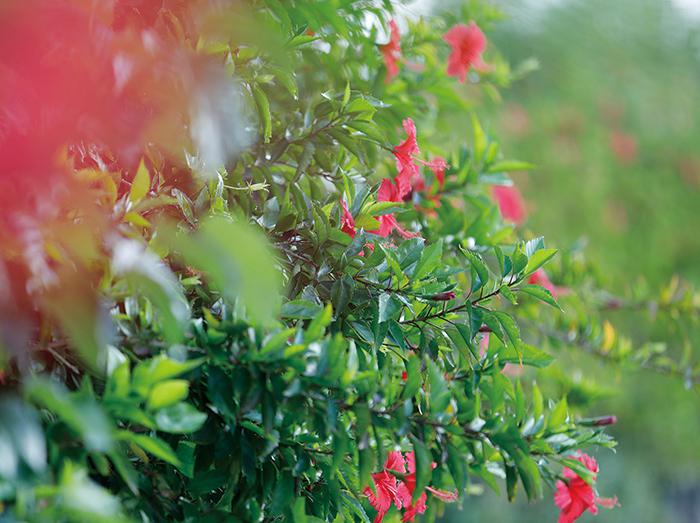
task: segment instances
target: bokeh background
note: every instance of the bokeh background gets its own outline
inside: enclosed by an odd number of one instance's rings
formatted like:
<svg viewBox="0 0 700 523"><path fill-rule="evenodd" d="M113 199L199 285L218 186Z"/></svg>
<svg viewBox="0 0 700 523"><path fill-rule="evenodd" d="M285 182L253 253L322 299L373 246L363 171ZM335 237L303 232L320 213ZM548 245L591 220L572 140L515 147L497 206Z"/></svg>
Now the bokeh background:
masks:
<svg viewBox="0 0 700 523"><path fill-rule="evenodd" d="M545 235L551 245L562 247L584 244L587 256L595 261L609 288L616 292L657 291L676 284L700 285L700 0L500 0L505 17L490 34L491 41L514 66L535 58L540 67L503 91L505 109L495 110L490 125L502 136L508 156L537 162L538 168L530 174L513 173L529 204L529 228ZM617 453L598 453L600 495L618 495L622 506L613 511L602 509L596 518L587 513L580 521L639 523L700 523L700 396L677 379L644 372L607 370L592 360L582 384L597 398L586 407L593 414L616 413L620 422L610 431L619 442ZM530 506L523 499L510 506L498 501L489 490L482 496L470 497L461 511L449 510L444 522L555 522L558 514L550 499ZM681 319L620 311L611 318L616 328L633 337L665 341L698 354L700 343L697 326Z"/></svg>

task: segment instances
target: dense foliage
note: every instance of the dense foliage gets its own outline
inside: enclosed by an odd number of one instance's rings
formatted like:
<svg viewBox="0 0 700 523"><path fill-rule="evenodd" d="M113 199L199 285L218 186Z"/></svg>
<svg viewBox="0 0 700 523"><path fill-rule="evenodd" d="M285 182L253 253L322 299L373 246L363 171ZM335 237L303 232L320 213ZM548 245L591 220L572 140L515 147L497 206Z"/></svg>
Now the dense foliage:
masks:
<svg viewBox="0 0 700 523"><path fill-rule="evenodd" d="M576 291L593 283L579 254L562 256L557 270L568 288L552 285L543 268L557 253L521 227L523 217L506 172L530 169L530 164L508 159L479 121L478 110L485 97L493 98L515 76L482 34L499 16L492 8L473 2L458 15L409 21L408 28L390 22L393 5L363 0L207 2L173 2L116 2L114 9L85 2L34 2L3 5L5 34L30 26L41 48L94 60L85 84L73 80L86 67L80 58L57 66L48 59L16 81L56 76L65 93L37 82L30 93L0 92L7 107L20 107L35 96L67 110L50 120L29 110L24 121L2 114L9 160L3 166L2 266L0 341L7 357L2 379L6 394L0 405L0 494L3 518L34 521L159 521L380 520L392 502L406 521L421 513L433 519L444 505L487 485L513 499L520 485L529 499L541 498L546 487L556 488L564 522L610 501L594 493L597 465L579 450L614 444L602 429L613 417L585 418L569 409L566 397L544 397L533 376L553 362L543 346L573 338L606 359L657 365L654 350L633 351ZM51 24L62 21L84 32L66 36ZM0 58L10 71L12 48L0 41ZM670 360L662 368L695 377Z"/></svg>

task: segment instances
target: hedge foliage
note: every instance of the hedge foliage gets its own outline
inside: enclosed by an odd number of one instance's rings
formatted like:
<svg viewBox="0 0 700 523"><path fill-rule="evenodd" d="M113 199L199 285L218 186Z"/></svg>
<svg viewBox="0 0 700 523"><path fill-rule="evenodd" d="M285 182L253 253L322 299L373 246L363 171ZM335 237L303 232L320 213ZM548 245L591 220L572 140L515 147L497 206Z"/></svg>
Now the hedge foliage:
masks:
<svg viewBox="0 0 700 523"><path fill-rule="evenodd" d="M65 119L41 136L60 153L42 158L19 147L2 183L7 212L0 219L1 341L5 356L0 414L0 517L9 521L367 521L375 516L382 485L411 490L402 515L411 520L410 508L432 520L448 502L488 486L513 499L520 487L529 499L539 499L567 470L592 485L596 476L577 451L615 444L602 430L613 418L584 418L569 408L567 398L543 395L535 380L561 342L575 342L606 359L654 365L659 352L648 346L636 351L601 319L597 304L584 299L597 281L579 252L567 252L551 263L557 252L513 218L494 187L509 187L508 172L531 169L531 164L510 159L478 117L481 106L498 101L498 91L528 68L512 70L492 46L468 72L465 83L446 69L452 46L442 38L455 23L487 30L500 16L493 8L474 1L458 12L391 25L392 3L365 0L198 2L117 2L114 11L85 2L21 2L5 5L5 29L17 20L58 39L60 53L95 57L87 78L48 103L65 102ZM73 77L87 67L78 58L46 71ZM64 35L56 27L67 21L85 33ZM70 112L74 99L84 99L79 118ZM669 359L663 369L682 373Z"/></svg>

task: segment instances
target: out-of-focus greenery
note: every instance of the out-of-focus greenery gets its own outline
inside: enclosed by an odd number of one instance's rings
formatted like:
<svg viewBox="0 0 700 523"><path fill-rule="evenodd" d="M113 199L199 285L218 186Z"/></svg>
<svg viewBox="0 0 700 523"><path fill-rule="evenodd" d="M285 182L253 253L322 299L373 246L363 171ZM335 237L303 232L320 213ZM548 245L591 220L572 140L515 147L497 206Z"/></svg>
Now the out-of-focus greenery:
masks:
<svg viewBox="0 0 700 523"><path fill-rule="evenodd" d="M588 257L598 262L598 272L609 288L622 292L649 289L668 294L686 282L696 285L700 282L700 248L698 199L700 195L700 156L699 23L668 0L576 0L556 2L528 2L514 0L502 2L508 15L491 40L514 65L536 58L540 69L516 83L505 93L507 110L496 115L491 124L502 134L506 149L515 157L538 158L539 166L533 173L513 176L528 201L530 213L528 226L563 245L583 244ZM619 495L622 508L598 515L600 522L700 522L700 455L697 435L700 430L700 403L697 392L686 390L681 380L645 373L607 372L595 360L577 357L572 364L581 366L587 387L598 388L604 397L591 408L616 413L620 422L612 431L620 443L617 456L601 455L600 491ZM640 310L614 310L605 314L616 330L639 340L644 336L667 344L678 353L698 354L698 321L671 314L647 312L659 305L652 302L633 307ZM469 500L470 506L451 521L539 522L556 520L555 510L545 504L524 510L520 504L505 506L494 503L490 492ZM553 382L565 390L573 386L552 376Z"/></svg>

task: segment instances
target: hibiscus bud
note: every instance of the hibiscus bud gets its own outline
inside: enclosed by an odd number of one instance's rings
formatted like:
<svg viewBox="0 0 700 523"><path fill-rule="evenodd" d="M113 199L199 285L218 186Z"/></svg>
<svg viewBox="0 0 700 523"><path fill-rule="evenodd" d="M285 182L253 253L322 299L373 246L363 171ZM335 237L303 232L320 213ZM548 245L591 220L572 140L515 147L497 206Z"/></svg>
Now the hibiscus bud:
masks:
<svg viewBox="0 0 700 523"><path fill-rule="evenodd" d="M604 426L613 425L617 423L617 417L614 415L609 415L611 416L606 416L600 417L596 419L595 420L593 425L596 426Z"/></svg>
<svg viewBox="0 0 700 523"><path fill-rule="evenodd" d="M430 296L429 299L435 301L448 301L454 299L455 299L456 295L454 291L447 291Z"/></svg>
<svg viewBox="0 0 700 523"><path fill-rule="evenodd" d="M579 425L596 427L613 425L617 423L617 417L614 415L610 415L593 418L589 418L583 419L578 422Z"/></svg>

